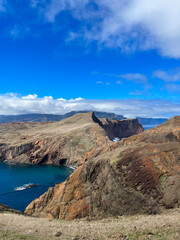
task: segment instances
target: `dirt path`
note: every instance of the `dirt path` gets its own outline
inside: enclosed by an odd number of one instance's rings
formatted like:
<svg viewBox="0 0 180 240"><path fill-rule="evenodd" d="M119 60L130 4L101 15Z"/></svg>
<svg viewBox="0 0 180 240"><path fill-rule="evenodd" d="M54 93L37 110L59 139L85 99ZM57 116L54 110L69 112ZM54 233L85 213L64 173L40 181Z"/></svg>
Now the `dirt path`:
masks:
<svg viewBox="0 0 180 240"><path fill-rule="evenodd" d="M20 239L27 240L31 239L36 240L60 239L67 240L73 239L75 240L86 239L90 240L91 239L97 240L98 239L153 239L165 239L169 240L173 239L178 240L180 239L180 209L175 209L177 210L168 211L160 215L146 215L126 216L121 216L117 218L111 218L95 221L76 220L74 221L51 220L39 218L28 217L20 215L8 213L0 213L0 240L9 240ZM60 231L61 236L54 236Z"/></svg>

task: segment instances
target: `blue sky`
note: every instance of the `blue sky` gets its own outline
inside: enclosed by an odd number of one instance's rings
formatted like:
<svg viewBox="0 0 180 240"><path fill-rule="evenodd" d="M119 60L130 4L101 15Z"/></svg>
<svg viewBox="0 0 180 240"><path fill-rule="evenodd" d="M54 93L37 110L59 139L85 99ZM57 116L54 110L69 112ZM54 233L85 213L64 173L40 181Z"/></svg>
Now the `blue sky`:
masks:
<svg viewBox="0 0 180 240"><path fill-rule="evenodd" d="M131 117L138 116L151 117L169 117L180 114L180 2L176 0L146 0L103 0L16 0L0 0L0 79L1 83L0 92L0 114L14 114L38 112L59 114L74 110L95 110L116 112Z"/></svg>

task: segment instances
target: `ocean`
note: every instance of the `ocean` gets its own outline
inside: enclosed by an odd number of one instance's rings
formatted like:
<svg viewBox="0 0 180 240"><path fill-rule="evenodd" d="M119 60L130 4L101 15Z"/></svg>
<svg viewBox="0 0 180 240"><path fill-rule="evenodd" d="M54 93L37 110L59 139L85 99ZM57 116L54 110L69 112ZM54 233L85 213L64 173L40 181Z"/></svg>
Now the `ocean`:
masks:
<svg viewBox="0 0 180 240"><path fill-rule="evenodd" d="M150 129L155 127L159 125L157 124L155 125L143 125L144 130Z"/></svg>
<svg viewBox="0 0 180 240"><path fill-rule="evenodd" d="M13 209L24 211L27 205L32 201L37 198L41 195L48 190L49 187L53 187L57 183L65 181L68 177L74 170L70 168L62 166L42 165L12 165L4 163L0 161L0 203L7 205Z"/></svg>

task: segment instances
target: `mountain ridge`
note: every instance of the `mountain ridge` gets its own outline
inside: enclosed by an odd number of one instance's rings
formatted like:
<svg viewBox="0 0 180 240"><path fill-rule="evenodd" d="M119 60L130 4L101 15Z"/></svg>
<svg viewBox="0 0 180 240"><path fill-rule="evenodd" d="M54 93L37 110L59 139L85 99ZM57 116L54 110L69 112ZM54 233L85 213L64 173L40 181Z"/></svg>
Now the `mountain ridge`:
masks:
<svg viewBox="0 0 180 240"><path fill-rule="evenodd" d="M0 123L21 122L39 122L56 121L60 121L67 118L79 113L86 113L90 111L72 111L63 115L45 114L40 114L36 113L32 114L12 115L0 115ZM136 117L138 120L140 124L147 125L158 125L168 120L169 119L163 118L148 118ZM98 119L99 118L106 118L112 120L117 120L128 119L124 117L125 116L114 114L116 113L100 112L96 111L94 112Z"/></svg>

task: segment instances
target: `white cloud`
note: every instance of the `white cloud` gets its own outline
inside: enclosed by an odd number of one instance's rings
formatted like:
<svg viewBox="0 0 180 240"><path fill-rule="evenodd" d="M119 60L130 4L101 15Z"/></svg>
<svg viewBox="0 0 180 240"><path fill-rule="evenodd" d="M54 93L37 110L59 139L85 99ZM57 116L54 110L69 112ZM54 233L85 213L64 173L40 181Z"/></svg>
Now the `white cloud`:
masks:
<svg viewBox="0 0 180 240"><path fill-rule="evenodd" d="M4 95L0 95L0 115L10 115L32 113L36 113L59 114L64 114L68 112L73 111L87 110L113 112L117 114L121 114L125 116L130 118L138 116L145 117L171 117L180 113L180 101L174 101L148 100L126 99L128 100L88 100L80 98L72 99L68 100L60 98L54 100L52 96L47 96L40 98L35 94L30 94L26 96L20 96L16 94L6 94Z"/></svg>
<svg viewBox="0 0 180 240"><path fill-rule="evenodd" d="M125 79L129 81L132 81L136 83L146 83L147 81L147 77L145 75L137 73L130 73L126 74L120 75L120 77Z"/></svg>
<svg viewBox="0 0 180 240"><path fill-rule="evenodd" d="M117 79L116 84L123 84L123 80L129 81L133 82L137 84L143 84L144 93L148 93L149 89L153 88L152 87L152 85L148 83L148 80L146 76L142 74L138 73L134 73L120 74L114 74L104 73L96 72L92 72L92 74L97 75L101 75L115 78L119 78L122 80L118 80ZM143 92L137 91L133 92L128 93L131 95L142 95L143 93ZM104 83L101 81L99 81L95 83ZM109 85L107 81L106 85Z"/></svg>
<svg viewBox="0 0 180 240"><path fill-rule="evenodd" d="M71 99L70 98L69 102L73 102L82 101L84 100L84 98L78 97L79 98Z"/></svg>
<svg viewBox="0 0 180 240"><path fill-rule="evenodd" d="M129 95L136 95L134 96L138 95L142 95L143 93L141 91L137 90L133 91L135 92L130 92Z"/></svg>
<svg viewBox="0 0 180 240"><path fill-rule="evenodd" d="M38 97L37 94L30 94L26 96L21 97L23 98L21 99L36 99Z"/></svg>
<svg viewBox="0 0 180 240"><path fill-rule="evenodd" d="M110 82L97 81L96 84L104 84L108 86L110 85Z"/></svg>
<svg viewBox="0 0 180 240"><path fill-rule="evenodd" d="M14 39L21 38L25 36L26 34L30 33L30 29L27 27L23 27L19 25L14 25L12 29L10 29L9 33L12 37Z"/></svg>
<svg viewBox="0 0 180 240"><path fill-rule="evenodd" d="M105 17L101 25L101 29L98 36L99 40L113 46L118 46L125 49L130 50L140 49L145 50L152 49L156 49L164 56L179 58L180 56L180 13L180 0L150 0L132 0L126 1L112 0L110 1L106 0L100 5L104 5L108 9L108 13Z"/></svg>
<svg viewBox="0 0 180 240"><path fill-rule="evenodd" d="M74 18L75 18L82 22L81 26L82 26L78 33L89 41L97 41L101 45L115 48L119 47L123 51L134 51L138 49L142 50L157 49L161 55L174 58L180 58L180 1L178 0L110 0L93 0L95 1L87 0L50 0L50 4L46 5L44 0L44 15L47 21L52 22L56 22L56 16L61 12L65 10L69 10ZM77 35L77 31L73 34L73 29L69 29L70 33L68 40L76 39ZM32 7L38 7L39 0L32 0ZM97 7L93 7L93 3L97 5ZM42 6L40 10L42 14Z"/></svg>
<svg viewBox="0 0 180 240"><path fill-rule="evenodd" d="M142 84L144 89L144 93L148 93L149 89L153 88L152 87L152 85L148 83L148 80L146 76L142 74L138 73L130 73L121 75L118 76L126 80L127 81L131 81L137 84ZM135 92L131 92L128 94L133 95L142 95L143 93L142 91L136 90Z"/></svg>
<svg viewBox="0 0 180 240"><path fill-rule="evenodd" d="M166 82L176 82L180 81L180 69L178 69L180 68L169 71L164 71L158 70L154 72L153 73L153 77L159 78L160 79Z"/></svg>
<svg viewBox="0 0 180 240"><path fill-rule="evenodd" d="M120 84L119 85L124 83L121 82L123 81L118 80L117 82L116 80L116 84Z"/></svg>
<svg viewBox="0 0 180 240"><path fill-rule="evenodd" d="M80 34L72 32L69 32L67 38L64 40L68 43L69 42L71 42L75 40L80 38L82 36Z"/></svg>
<svg viewBox="0 0 180 240"><path fill-rule="evenodd" d="M180 93L180 85L176 84L166 84L164 85L162 90L165 89L169 92L171 92Z"/></svg>
<svg viewBox="0 0 180 240"><path fill-rule="evenodd" d="M48 21L50 22L54 22L55 18L58 14L60 12L65 9L66 3L65 5L65 0L60 0L62 1L56 0L52 0L50 4L47 6L46 13L45 15Z"/></svg>

